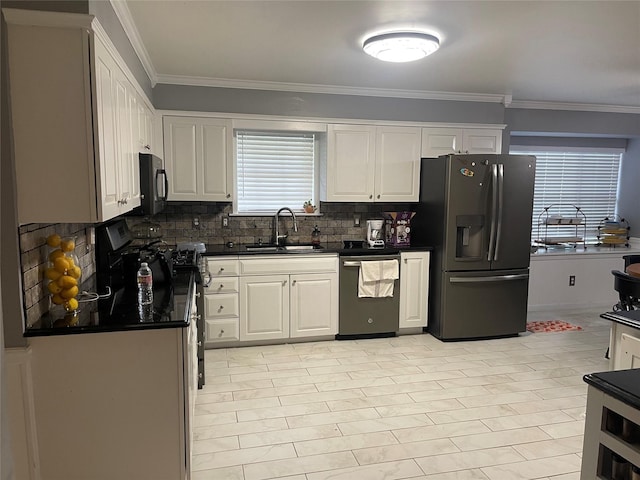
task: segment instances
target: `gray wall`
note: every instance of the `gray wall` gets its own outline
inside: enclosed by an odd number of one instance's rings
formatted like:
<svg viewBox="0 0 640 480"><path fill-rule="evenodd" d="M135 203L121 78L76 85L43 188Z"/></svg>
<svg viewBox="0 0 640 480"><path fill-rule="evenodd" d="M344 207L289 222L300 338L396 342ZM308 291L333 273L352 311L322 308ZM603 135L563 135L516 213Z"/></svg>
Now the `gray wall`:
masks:
<svg viewBox="0 0 640 480"><path fill-rule="evenodd" d="M640 138L636 138L628 141L627 151L623 154L619 183L618 212L623 217L629 222L631 229L630 233L632 237L640 238L640 209L639 205L640 199Z"/></svg>
<svg viewBox="0 0 640 480"><path fill-rule="evenodd" d="M111 2L107 0L88 0L88 7L89 13L93 14L104 28L113 43L149 99L152 99L152 91L151 82L142 65L111 5Z"/></svg>
<svg viewBox="0 0 640 480"><path fill-rule="evenodd" d="M468 102L343 95L288 92L158 84L153 89L153 102L157 109L231 113L355 119L426 122L486 123L504 123L504 106L497 103Z"/></svg>
<svg viewBox="0 0 640 480"><path fill-rule="evenodd" d="M508 124L512 134L516 135L520 133L534 133L538 135L561 136L588 135L597 137L601 136L631 138L640 136L640 114L596 112L529 109L505 109L504 123Z"/></svg>

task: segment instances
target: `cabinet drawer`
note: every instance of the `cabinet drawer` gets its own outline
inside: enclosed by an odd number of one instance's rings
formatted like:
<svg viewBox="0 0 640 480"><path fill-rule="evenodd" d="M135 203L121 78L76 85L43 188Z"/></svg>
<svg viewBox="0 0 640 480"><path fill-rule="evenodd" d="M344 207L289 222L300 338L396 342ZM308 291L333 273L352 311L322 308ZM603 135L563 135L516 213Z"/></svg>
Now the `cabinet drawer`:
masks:
<svg viewBox="0 0 640 480"><path fill-rule="evenodd" d="M293 258L289 255L274 255L272 256L240 260L240 268L242 275L294 274L307 273L337 272L338 266L338 259L337 255L327 255L324 254Z"/></svg>
<svg viewBox="0 0 640 480"><path fill-rule="evenodd" d="M205 294L238 293L239 284L238 277L216 277L211 280L210 285L204 287Z"/></svg>
<svg viewBox="0 0 640 480"><path fill-rule="evenodd" d="M229 319L221 321L205 320L205 342L237 341L239 340L239 323L237 319Z"/></svg>
<svg viewBox="0 0 640 480"><path fill-rule="evenodd" d="M207 265L209 273L214 277L219 276L237 276L239 273L239 263L237 257L231 258L207 258Z"/></svg>
<svg viewBox="0 0 640 480"><path fill-rule="evenodd" d="M237 317L239 312L238 294L205 294L204 307L205 319L214 319L234 316Z"/></svg>

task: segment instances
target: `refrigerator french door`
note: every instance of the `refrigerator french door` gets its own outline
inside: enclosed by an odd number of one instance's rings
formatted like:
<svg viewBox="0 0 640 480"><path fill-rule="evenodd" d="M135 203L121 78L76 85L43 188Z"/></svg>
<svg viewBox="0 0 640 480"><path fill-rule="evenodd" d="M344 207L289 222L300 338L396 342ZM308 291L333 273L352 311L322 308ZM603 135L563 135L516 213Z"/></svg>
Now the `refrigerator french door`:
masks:
<svg viewBox="0 0 640 480"><path fill-rule="evenodd" d="M421 167L421 195L416 216L412 223L414 239L434 247L431 277L430 320L428 330L437 337L446 340L480 338L514 335L525 330L528 287L531 223L536 158L529 156L495 155L448 155L433 159L423 159Z"/></svg>

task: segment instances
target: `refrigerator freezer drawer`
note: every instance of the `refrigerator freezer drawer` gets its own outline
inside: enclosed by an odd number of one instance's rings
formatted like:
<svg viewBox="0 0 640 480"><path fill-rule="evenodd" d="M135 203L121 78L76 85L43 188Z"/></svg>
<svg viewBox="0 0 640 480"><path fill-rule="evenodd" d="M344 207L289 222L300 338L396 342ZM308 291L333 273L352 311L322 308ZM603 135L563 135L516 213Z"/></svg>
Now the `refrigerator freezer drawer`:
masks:
<svg viewBox="0 0 640 480"><path fill-rule="evenodd" d="M434 313L437 317L434 322L430 321L431 333L440 339L449 340L496 337L514 335L525 331L526 325L529 274L527 269L517 271L463 272L441 272L441 286Z"/></svg>

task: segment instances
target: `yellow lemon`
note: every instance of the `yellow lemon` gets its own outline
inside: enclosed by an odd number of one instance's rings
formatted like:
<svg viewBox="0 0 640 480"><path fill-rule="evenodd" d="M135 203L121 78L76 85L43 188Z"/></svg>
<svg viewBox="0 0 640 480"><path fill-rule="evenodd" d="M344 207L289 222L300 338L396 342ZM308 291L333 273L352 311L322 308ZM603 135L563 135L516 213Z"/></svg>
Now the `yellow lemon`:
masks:
<svg viewBox="0 0 640 480"><path fill-rule="evenodd" d="M47 288L51 294L57 294L61 292L62 291L62 287L56 282L52 281L47 286Z"/></svg>
<svg viewBox="0 0 640 480"><path fill-rule="evenodd" d="M53 268L57 271L61 273L65 273L67 270L69 266L67 259L64 256L56 258L53 262Z"/></svg>
<svg viewBox="0 0 640 480"><path fill-rule="evenodd" d="M50 267L45 270L45 277L50 280L54 281L58 279L62 276L62 273L58 271L53 268Z"/></svg>
<svg viewBox="0 0 640 480"><path fill-rule="evenodd" d="M73 311L77 309L79 305L78 301L74 298L70 298L64 305L64 308L68 311Z"/></svg>
<svg viewBox="0 0 640 480"><path fill-rule="evenodd" d="M54 248L59 246L61 242L61 237L57 234L52 234L47 237L46 241L47 245Z"/></svg>
<svg viewBox="0 0 640 480"><path fill-rule="evenodd" d="M65 256L65 260L66 259L68 263L69 269L73 268L75 266L75 262L73 258L74 257L69 256Z"/></svg>
<svg viewBox="0 0 640 480"><path fill-rule="evenodd" d="M71 276L69 275L63 275L63 276L59 278L57 282L63 289L67 289L73 287L77 285L77 280Z"/></svg>
<svg viewBox="0 0 640 480"><path fill-rule="evenodd" d="M59 295L61 294L56 294L52 296L51 300L54 304L58 305L62 305L66 300Z"/></svg>
<svg viewBox="0 0 640 480"><path fill-rule="evenodd" d="M60 248L65 252L69 252L75 249L75 244L74 240L70 239L65 239L60 242Z"/></svg>
<svg viewBox="0 0 640 480"><path fill-rule="evenodd" d="M79 292L78 286L74 286L67 289L62 290L59 295L63 298L66 299L71 299L76 296Z"/></svg>
<svg viewBox="0 0 640 480"><path fill-rule="evenodd" d="M68 274L69 275L76 279L79 279L81 275L81 268L77 266L73 266L73 267L69 269Z"/></svg>
<svg viewBox="0 0 640 480"><path fill-rule="evenodd" d="M56 249L49 254L49 257L48 257L51 262L54 262L57 258L61 258L65 256L63 251L60 249Z"/></svg>

